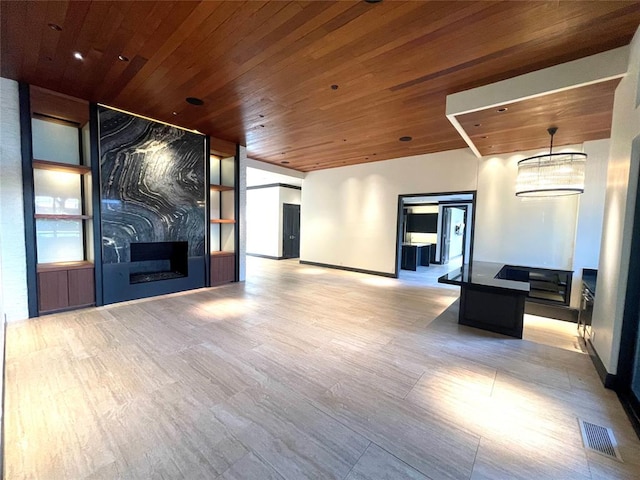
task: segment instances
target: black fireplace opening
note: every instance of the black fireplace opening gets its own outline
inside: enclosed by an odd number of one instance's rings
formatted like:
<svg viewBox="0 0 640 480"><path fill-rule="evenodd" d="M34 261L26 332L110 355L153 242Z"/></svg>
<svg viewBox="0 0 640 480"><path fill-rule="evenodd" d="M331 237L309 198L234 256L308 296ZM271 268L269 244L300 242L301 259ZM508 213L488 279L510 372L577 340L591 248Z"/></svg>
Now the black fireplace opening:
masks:
<svg viewBox="0 0 640 480"><path fill-rule="evenodd" d="M135 284L180 278L188 276L188 241L179 241L177 242L138 242L130 244L130 284Z"/></svg>

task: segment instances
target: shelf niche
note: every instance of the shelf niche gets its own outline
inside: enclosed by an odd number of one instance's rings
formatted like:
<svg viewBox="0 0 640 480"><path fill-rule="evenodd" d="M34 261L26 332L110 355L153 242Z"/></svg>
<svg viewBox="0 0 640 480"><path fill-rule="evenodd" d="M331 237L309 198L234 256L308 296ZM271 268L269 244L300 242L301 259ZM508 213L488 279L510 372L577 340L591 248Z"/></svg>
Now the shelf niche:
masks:
<svg viewBox="0 0 640 480"><path fill-rule="evenodd" d="M89 200L91 189L91 174L89 146L89 103L33 86L29 90L30 95L33 192L37 265L35 265L38 288L37 309L39 315L95 305L95 298L92 229L92 223L85 221L93 218Z"/></svg>
<svg viewBox="0 0 640 480"><path fill-rule="evenodd" d="M235 208L237 192L234 185L235 179L236 160L234 156L224 156L212 154L210 156L210 284L214 286L237 281L236 270L236 213Z"/></svg>

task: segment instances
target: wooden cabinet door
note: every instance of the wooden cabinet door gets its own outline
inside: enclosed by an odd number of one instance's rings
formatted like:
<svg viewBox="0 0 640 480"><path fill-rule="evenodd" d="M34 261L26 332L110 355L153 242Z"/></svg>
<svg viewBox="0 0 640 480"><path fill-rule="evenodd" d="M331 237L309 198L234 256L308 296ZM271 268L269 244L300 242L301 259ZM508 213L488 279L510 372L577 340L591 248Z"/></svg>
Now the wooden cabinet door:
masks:
<svg viewBox="0 0 640 480"><path fill-rule="evenodd" d="M67 271L52 271L50 272L42 272L38 274L39 300L39 312L45 312L66 308L69 306L68 287L68 282Z"/></svg>
<svg viewBox="0 0 640 480"><path fill-rule="evenodd" d="M81 269L68 270L69 303L69 306L80 306L91 305L95 303L94 286L94 270L91 268L85 268Z"/></svg>
<svg viewBox="0 0 640 480"><path fill-rule="evenodd" d="M210 267L211 283L212 286L219 285L225 283L233 282L235 279L235 257L232 253L231 255L212 255Z"/></svg>

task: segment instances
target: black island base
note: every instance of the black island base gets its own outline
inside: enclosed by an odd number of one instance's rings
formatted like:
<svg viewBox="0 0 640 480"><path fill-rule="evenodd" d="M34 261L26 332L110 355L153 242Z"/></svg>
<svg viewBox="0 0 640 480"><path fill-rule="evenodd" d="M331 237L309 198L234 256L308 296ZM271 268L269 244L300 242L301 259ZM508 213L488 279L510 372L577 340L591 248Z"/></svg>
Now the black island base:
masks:
<svg viewBox="0 0 640 480"><path fill-rule="evenodd" d="M530 287L528 282L500 279L496 277L504 265L495 263L483 262L474 262L440 277L437 282L447 284L461 286L459 317L459 324L473 327L517 338L522 338L525 301Z"/></svg>

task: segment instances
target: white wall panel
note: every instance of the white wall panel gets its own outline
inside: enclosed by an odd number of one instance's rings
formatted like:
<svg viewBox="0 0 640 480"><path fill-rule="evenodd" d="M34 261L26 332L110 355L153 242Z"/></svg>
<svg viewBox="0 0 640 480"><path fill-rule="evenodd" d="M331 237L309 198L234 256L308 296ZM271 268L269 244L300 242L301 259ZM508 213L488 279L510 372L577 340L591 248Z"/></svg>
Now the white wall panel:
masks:
<svg viewBox="0 0 640 480"><path fill-rule="evenodd" d="M281 249L278 242L280 228L279 205L279 187L275 187L254 189L247 190L247 252L253 254L266 255L272 257L279 257Z"/></svg>
<svg viewBox="0 0 640 480"><path fill-rule="evenodd" d="M640 29L638 29L630 45L629 68L627 75L620 81L615 93L611 133L606 195L603 224L603 232L598 272L597 289L592 324L592 342L599 356L610 373L616 373L628 272L635 197L640 167L640 154L632 158L632 142L640 133L640 109L636 105L636 97L639 86L640 54Z"/></svg>
<svg viewBox="0 0 640 480"><path fill-rule="evenodd" d="M28 308L26 274L26 262L23 203L21 157L19 106L17 82L0 77L0 232L0 263L2 271L0 289L1 311L8 321L22 320L28 317Z"/></svg>
<svg viewBox="0 0 640 480"><path fill-rule="evenodd" d="M474 260L479 261L499 262L538 267L566 269L572 269L578 196L538 198L521 198L515 196L515 184L517 173L517 162L529 156L545 152L531 151L516 154L482 158L479 171L476 218L474 242ZM555 149L553 151L581 151L581 146L572 146Z"/></svg>
<svg viewBox="0 0 640 480"><path fill-rule="evenodd" d="M311 172L305 178L302 192L301 245L301 260L386 273L395 272L398 199L399 194L436 193L475 190L477 185L477 172L478 160L468 149L458 150Z"/></svg>

